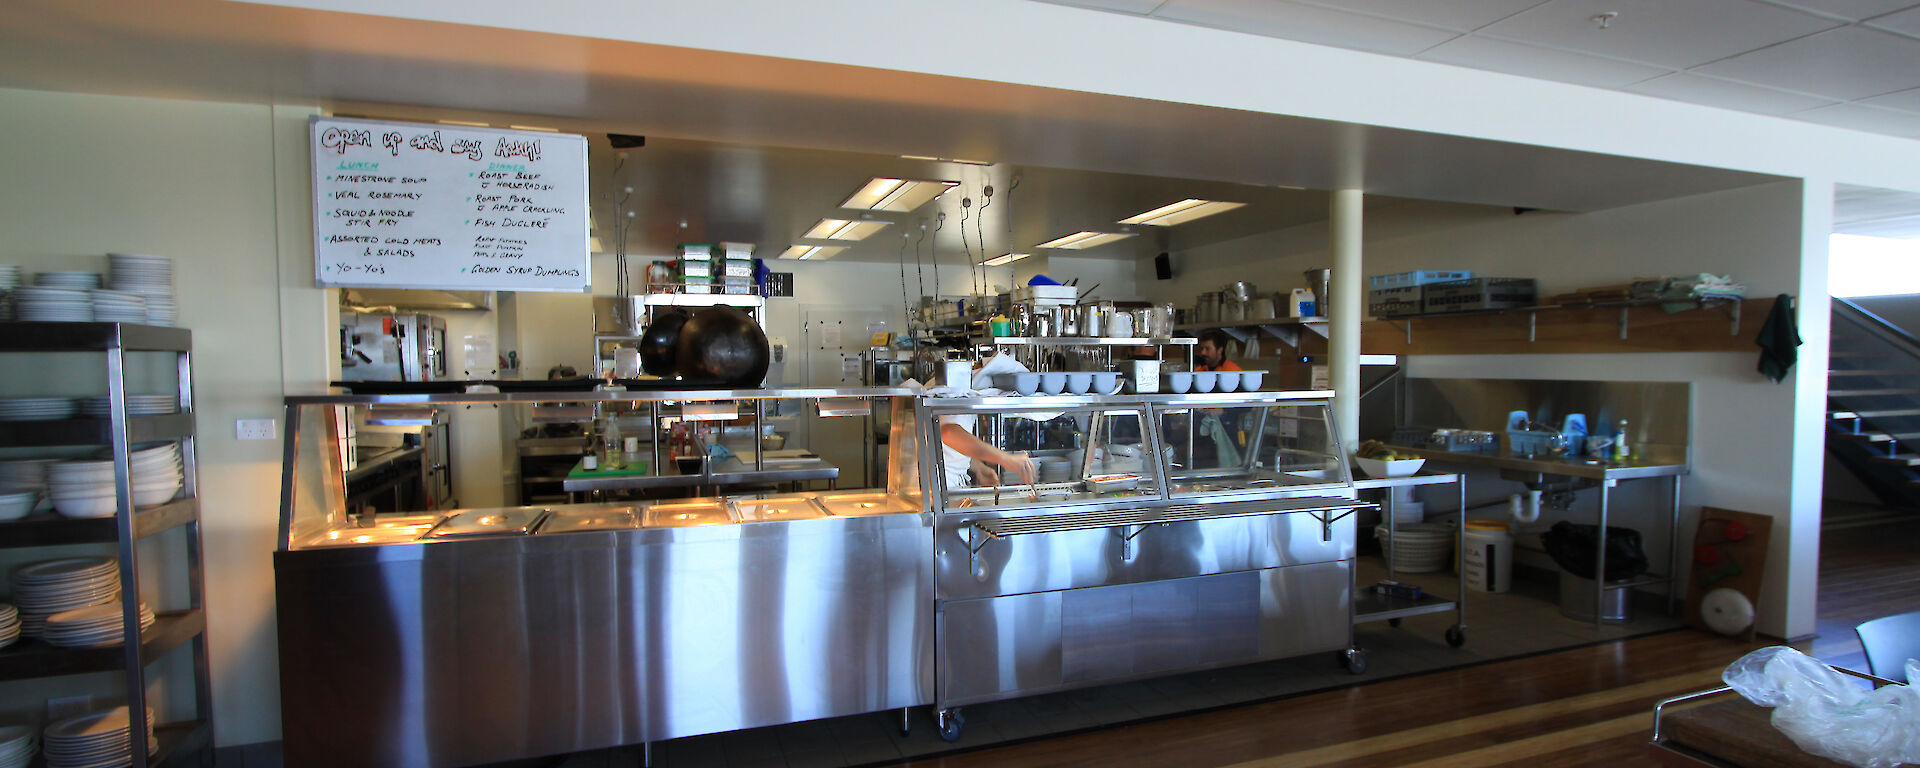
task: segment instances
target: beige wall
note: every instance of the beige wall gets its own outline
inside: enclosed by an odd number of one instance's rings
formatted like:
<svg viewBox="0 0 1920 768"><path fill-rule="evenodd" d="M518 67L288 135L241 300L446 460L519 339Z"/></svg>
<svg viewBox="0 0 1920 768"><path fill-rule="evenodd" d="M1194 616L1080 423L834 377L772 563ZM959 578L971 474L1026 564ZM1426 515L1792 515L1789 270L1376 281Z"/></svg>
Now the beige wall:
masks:
<svg viewBox="0 0 1920 768"><path fill-rule="evenodd" d="M0 90L0 162L10 182L0 186L0 263L20 263L28 269L105 269L109 251L157 254L173 257L181 325L194 330L196 398L209 631L219 741L230 745L277 738L279 728L270 558L277 524L280 444L276 441L235 441L234 419L277 417L283 390L282 298L306 299L304 307L325 313L316 289L279 291L281 234L276 215L276 111L260 106ZM19 696L6 688L6 709L37 710L39 696ZM37 559L46 552L12 550L10 557ZM58 695L61 681L38 686L43 695Z"/></svg>

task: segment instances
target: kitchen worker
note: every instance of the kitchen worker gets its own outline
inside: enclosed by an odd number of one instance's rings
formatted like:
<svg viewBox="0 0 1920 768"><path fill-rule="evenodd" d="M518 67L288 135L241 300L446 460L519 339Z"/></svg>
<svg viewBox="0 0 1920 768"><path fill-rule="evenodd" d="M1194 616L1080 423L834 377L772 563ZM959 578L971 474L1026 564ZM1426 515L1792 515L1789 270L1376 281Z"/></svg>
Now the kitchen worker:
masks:
<svg viewBox="0 0 1920 768"><path fill-rule="evenodd" d="M1243 369L1237 364L1226 359L1229 336L1218 329L1204 331L1200 336L1195 351L1195 371L1239 371Z"/></svg>
<svg viewBox="0 0 1920 768"><path fill-rule="evenodd" d="M946 486L950 489L966 487L970 473L980 486L1000 485L999 468L1013 471L1023 484L1034 484L1037 475L1036 466L1029 457L1000 449L975 436L979 416L971 414L953 414L939 417L942 445L942 460ZM976 360L973 367L976 372L980 371L984 361Z"/></svg>

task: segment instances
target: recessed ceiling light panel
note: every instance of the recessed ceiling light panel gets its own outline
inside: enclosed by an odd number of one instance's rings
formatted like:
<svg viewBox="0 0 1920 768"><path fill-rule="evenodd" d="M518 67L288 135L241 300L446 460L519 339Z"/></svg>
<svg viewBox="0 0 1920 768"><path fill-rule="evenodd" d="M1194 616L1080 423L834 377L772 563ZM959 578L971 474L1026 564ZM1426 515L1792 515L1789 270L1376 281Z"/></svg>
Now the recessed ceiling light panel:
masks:
<svg viewBox="0 0 1920 768"><path fill-rule="evenodd" d="M829 259L847 249L841 246L826 246L794 245L781 253L777 258L793 260L824 260Z"/></svg>
<svg viewBox="0 0 1920 768"><path fill-rule="evenodd" d="M1006 253L1006 254L988 259L981 262L982 266L1002 266L1029 257L1029 253Z"/></svg>
<svg viewBox="0 0 1920 768"><path fill-rule="evenodd" d="M822 220L803 234L803 239L862 240L890 224L886 221L866 220L855 220L828 218Z"/></svg>
<svg viewBox="0 0 1920 768"><path fill-rule="evenodd" d="M941 195L959 183L951 181L932 181L889 178L873 178L844 202L842 208L885 211L903 213L910 212Z"/></svg>
<svg viewBox="0 0 1920 768"><path fill-rule="evenodd" d="M1077 250L1095 247L1134 236L1134 233L1105 233L1089 231L1083 231L1037 245L1036 248L1072 249Z"/></svg>
<svg viewBox="0 0 1920 768"><path fill-rule="evenodd" d="M1171 226L1243 207L1245 203L1211 201L1199 199L1187 199L1120 220L1120 224L1134 224L1154 226Z"/></svg>

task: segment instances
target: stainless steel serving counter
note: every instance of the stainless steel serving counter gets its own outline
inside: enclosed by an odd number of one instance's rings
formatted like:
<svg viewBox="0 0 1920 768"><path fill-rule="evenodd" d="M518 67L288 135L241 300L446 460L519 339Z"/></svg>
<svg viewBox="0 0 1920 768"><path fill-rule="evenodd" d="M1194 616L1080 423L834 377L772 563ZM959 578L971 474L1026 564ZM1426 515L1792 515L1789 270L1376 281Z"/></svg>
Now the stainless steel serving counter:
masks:
<svg viewBox="0 0 1920 768"><path fill-rule="evenodd" d="M829 493L815 496L738 499L720 519L657 503L623 514L624 504L522 509L548 514L531 534L512 534L527 516L511 510L467 510L458 514L498 515L509 522L501 534L439 537L413 529L402 542L355 544L349 527L344 544L275 553L285 753L293 766L453 766L548 755L924 704L932 692L931 536L927 517L875 494ZM587 516L595 524L554 526L569 514Z"/></svg>

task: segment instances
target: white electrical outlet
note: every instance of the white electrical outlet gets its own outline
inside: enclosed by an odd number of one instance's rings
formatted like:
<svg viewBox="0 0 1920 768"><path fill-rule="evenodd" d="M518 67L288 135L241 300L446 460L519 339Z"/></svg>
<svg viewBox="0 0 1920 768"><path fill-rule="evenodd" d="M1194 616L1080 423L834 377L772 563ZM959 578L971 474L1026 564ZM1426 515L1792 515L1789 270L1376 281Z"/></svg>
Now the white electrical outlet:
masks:
<svg viewBox="0 0 1920 768"><path fill-rule="evenodd" d="M235 421L236 440L271 440L276 438L276 427L274 419L240 419Z"/></svg>

